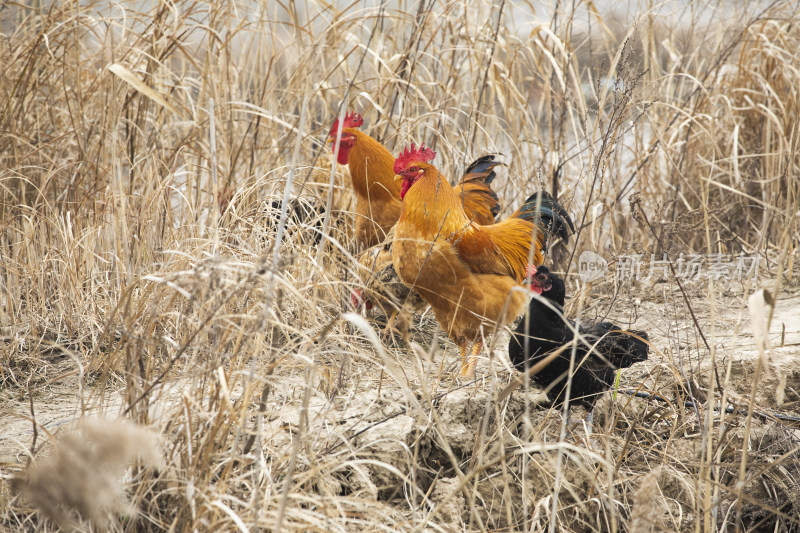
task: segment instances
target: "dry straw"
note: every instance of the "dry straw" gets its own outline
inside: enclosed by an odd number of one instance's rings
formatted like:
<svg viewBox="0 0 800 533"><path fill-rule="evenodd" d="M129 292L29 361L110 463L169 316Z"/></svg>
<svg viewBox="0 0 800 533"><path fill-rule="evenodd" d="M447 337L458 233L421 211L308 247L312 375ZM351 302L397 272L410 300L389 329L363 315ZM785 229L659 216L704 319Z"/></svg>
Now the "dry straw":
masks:
<svg viewBox="0 0 800 533"><path fill-rule="evenodd" d="M66 520L88 530L90 521L110 530L453 531L667 531L800 530L799 436L790 425L735 414L773 409L778 386L783 412L800 414L798 373L789 364L797 349L797 257L799 201L800 13L793 2L692 2L684 9L643 2L628 13L614 13L595 3L555 2L556 10L522 2L214 2L137 3L65 0L0 6L0 368L2 477L19 476L31 459L26 499L0 484L2 529L51 531ZM553 248L547 261L568 274L569 311L649 331L653 346L649 363L621 374L621 387L658 392L669 404L610 394L600 400L592 437L540 403L539 391L524 380L514 389L504 332L487 341L492 357L481 359L476 383L458 383L455 350L428 312L414 319L408 341L376 335L381 326L351 314L350 292L362 282L353 244L349 177L323 143L336 116L348 108L364 114L366 131L394 151L412 141L434 148L442 171L455 180L467 162L487 152L501 153L507 167L494 182L507 214L537 188L556 193L580 228L568 246ZM164 461L155 470L137 466L118 476L135 454L133 429L103 436L121 447L100 480L109 490L102 499L57 482L47 458L59 454L57 427L92 412L118 414L160 433ZM672 272L646 280L619 280L610 275L625 255L665 257L676 266L683 255L761 257L760 279L677 279ZM773 294L765 368L754 374L758 357L746 309L747 297L761 287ZM589 286L577 282L578 256L587 249L609 260L609 275ZM297 195L312 202L314 216L296 218L286 200ZM653 486L664 500L657 513L642 503Z"/></svg>

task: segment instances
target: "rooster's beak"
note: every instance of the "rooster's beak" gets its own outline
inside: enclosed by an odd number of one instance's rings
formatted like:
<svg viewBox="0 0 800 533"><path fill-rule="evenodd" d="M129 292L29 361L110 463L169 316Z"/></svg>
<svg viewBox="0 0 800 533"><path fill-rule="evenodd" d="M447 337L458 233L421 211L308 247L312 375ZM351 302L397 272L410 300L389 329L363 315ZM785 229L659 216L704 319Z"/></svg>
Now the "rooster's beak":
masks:
<svg viewBox="0 0 800 533"><path fill-rule="evenodd" d="M405 178L401 175L396 175L395 174L394 181L401 181Z"/></svg>

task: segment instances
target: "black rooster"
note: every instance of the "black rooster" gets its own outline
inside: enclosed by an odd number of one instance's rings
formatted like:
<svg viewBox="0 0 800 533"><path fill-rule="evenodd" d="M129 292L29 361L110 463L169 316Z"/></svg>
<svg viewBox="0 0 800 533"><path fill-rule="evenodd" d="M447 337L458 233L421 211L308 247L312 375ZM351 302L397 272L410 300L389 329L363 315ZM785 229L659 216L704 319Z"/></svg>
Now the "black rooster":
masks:
<svg viewBox="0 0 800 533"><path fill-rule="evenodd" d="M509 356L516 368L523 372L535 365L556 349L565 347L553 360L532 377L535 383L543 388L555 407L563 406L566 396L567 377L569 372L575 323L564 316L565 286L564 281L541 265L531 277L532 286L542 289L541 295L545 300L535 298L530 301L528 313L519 324L509 341ZM617 368L629 367L648 358L648 333L641 331L624 331L608 321L594 324L580 325L579 330L581 338L577 339L574 367L571 382L569 407L579 404L590 410L588 419L590 427L592 411L598 396L613 385Z"/></svg>

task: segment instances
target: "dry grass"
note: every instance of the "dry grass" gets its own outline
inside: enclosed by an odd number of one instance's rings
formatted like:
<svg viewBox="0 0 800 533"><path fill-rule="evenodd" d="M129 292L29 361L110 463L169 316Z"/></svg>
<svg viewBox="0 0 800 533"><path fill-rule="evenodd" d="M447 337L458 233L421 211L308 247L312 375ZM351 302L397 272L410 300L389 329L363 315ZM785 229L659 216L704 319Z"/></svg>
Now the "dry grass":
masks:
<svg viewBox="0 0 800 533"><path fill-rule="evenodd" d="M160 433L164 461L156 468L130 467L123 476L130 509L93 496L92 487L57 508L85 530L384 530L665 531L800 530L800 435L789 423L761 420L757 412L772 408L799 415L798 372L776 363L797 356L796 305L800 186L800 13L795 3L697 3L667 19L645 6L626 18L581 7L552 14L524 3L456 2L432 3L221 2L121 3L65 1L0 6L0 363L3 478L46 472L54 427L94 411L118 414ZM509 169L494 182L509 212L535 188L555 191L581 229L567 248L555 248L549 260L574 276L578 254L589 249L613 260L624 254L665 254L676 265L681 253L763 255L760 282L677 281L672 272L663 283L607 280L588 286L570 278L573 307L586 317L609 315L652 332L653 354L645 368L624 373L622 386L657 391L670 405L619 395L602 400L592 444L581 429L563 428L559 415L537 406L537 391L526 387L503 394L512 377L502 335L476 383L458 384L452 348L428 313L416 321L411 345L380 339L366 320L351 313L349 293L358 279L350 232L348 176L335 167L322 142L341 105L364 113L367 131L395 150L412 140L433 146L439 166L453 177L467 160L486 152L503 153ZM33 508L37 498L20 496L0 484L3 529L50 531L58 527ZM772 333L760 356L752 339L746 302L759 284L778 296L779 306L767 307ZM327 209L317 230L313 224L283 223L273 207L287 189ZM72 398L79 405L43 420L40 413ZM129 444L133 433L108 430L105 439ZM106 473L122 481L124 465L118 461ZM713 408L732 404L744 412L721 415ZM780 342L780 323L788 326L789 342Z"/></svg>

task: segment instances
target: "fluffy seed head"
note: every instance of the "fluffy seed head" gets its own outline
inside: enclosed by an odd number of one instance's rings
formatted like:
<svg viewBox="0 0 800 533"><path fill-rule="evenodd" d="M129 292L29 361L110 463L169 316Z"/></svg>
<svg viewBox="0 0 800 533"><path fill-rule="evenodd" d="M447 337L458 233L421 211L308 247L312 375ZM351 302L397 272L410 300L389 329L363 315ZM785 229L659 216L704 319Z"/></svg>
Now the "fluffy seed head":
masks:
<svg viewBox="0 0 800 533"><path fill-rule="evenodd" d="M393 170L394 170L395 174L401 174L410 163L415 162L428 162L435 158L436 154L431 149L427 148L423 144L418 148L412 142L409 150L408 146L396 159Z"/></svg>

